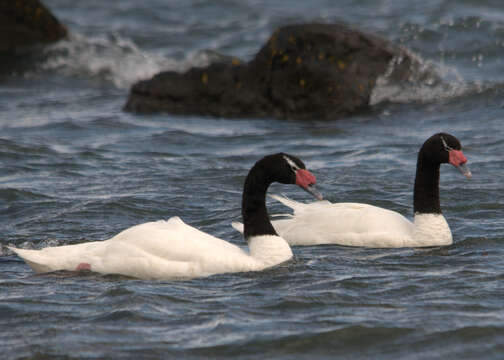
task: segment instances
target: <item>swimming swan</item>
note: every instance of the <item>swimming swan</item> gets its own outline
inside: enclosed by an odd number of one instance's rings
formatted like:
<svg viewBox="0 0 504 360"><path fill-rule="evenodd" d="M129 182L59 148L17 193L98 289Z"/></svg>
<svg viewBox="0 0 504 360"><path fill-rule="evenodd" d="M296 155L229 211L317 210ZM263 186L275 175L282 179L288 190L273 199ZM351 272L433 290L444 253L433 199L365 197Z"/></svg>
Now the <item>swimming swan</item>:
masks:
<svg viewBox="0 0 504 360"><path fill-rule="evenodd" d="M184 223L179 217L173 217L165 221L149 222L131 227L125 230L108 240L45 248L40 250L33 250L10 248L18 255L35 271L40 273L61 270L89 270L103 274L116 274L143 279L165 279L202 277L214 274L251 271L259 271L279 264L291 259L292 253L288 243L276 233L269 220L265 202L266 191L271 183L295 184L321 199L321 195L313 187L316 181L315 177L307 170L301 160L291 155L280 153L267 156L257 162L249 172L244 185L242 203L242 214L245 226L245 236L249 246L249 252L231 243L212 236Z"/></svg>
<svg viewBox="0 0 504 360"><path fill-rule="evenodd" d="M467 160L461 150L461 144L454 136L444 133L434 135L425 141L418 154L417 166L414 190L414 221L412 222L399 213L371 205L358 203L332 203L328 201L321 201L307 204L301 203L283 197L272 195L274 199L293 209L293 215L289 218L271 222L278 233L292 245L336 244L350 246L377 247L386 248L440 246L452 244L452 234L441 210L439 198L439 172L441 163L449 163L458 168L468 179L472 175L466 165ZM233 227L240 231L241 224L233 222Z"/></svg>

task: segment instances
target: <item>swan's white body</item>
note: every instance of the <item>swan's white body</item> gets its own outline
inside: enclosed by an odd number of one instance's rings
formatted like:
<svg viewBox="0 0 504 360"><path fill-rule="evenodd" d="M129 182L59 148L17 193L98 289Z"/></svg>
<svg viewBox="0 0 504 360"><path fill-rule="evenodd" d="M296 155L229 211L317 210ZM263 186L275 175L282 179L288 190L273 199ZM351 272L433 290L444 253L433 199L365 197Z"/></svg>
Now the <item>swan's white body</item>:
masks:
<svg viewBox="0 0 504 360"><path fill-rule="evenodd" d="M126 229L109 240L103 241L47 248L40 250L11 249L22 258L37 272L64 270L74 271L89 270L103 274L118 274L143 279L166 279L203 277L215 274L254 271L259 271L282 263L292 258L292 252L288 243L275 232L268 217L265 198L267 189L272 182L297 185L320 199L320 195L313 187L317 181L299 158L285 153L278 153L265 156L253 165L245 180L242 199L242 215L246 224L245 235L249 248L248 252L235 245L205 233L186 224L179 217L173 217L166 221L149 222Z"/></svg>
<svg viewBox="0 0 504 360"><path fill-rule="evenodd" d="M306 204L297 202L280 196L272 195L274 199L293 209L293 213L288 219L273 220L272 224L279 235L291 245L307 245L336 244L348 246L373 247L378 248L418 247L449 245L453 242L450 229L443 215L439 214L416 214L413 223L397 212L366 204L356 203L332 203L328 201L322 201ZM233 223L234 228L242 232L241 224Z"/></svg>
<svg viewBox="0 0 504 360"><path fill-rule="evenodd" d="M459 169L464 176L471 178L472 174L466 165L467 160L462 151L460 141L452 135L445 133L438 133L433 135L424 142L418 153L413 196L413 206L415 214L413 223L396 212L365 204L319 202L308 204L303 204L282 197L272 196L295 211L290 218L271 222L275 230L292 245L337 244L351 246L380 247L418 247L452 245L452 235L449 227L441 212L439 197L439 177L441 164L448 163ZM241 228L234 223L234 228Z"/></svg>
<svg viewBox="0 0 504 360"><path fill-rule="evenodd" d="M186 224L179 217L173 217L166 221L150 222L130 227L108 240L33 250L10 248L26 261L35 272L88 269L103 274L118 274L143 279L167 279L201 277L221 273L252 271L259 271L286 261L292 257L291 249L285 240L278 236L267 235L250 237L249 242L250 254L233 244L210 235Z"/></svg>

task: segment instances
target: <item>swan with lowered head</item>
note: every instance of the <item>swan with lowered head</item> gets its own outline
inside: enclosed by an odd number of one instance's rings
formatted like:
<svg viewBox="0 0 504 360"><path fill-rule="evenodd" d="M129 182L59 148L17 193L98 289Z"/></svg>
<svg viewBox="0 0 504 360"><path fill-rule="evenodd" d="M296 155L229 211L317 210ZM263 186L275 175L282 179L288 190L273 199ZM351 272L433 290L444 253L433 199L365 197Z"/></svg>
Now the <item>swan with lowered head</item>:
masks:
<svg viewBox="0 0 504 360"><path fill-rule="evenodd" d="M179 217L173 217L166 221L149 222L128 228L108 240L45 248L40 250L10 248L18 255L36 272L89 270L103 274L115 274L144 279L164 279L201 277L222 273L258 271L277 265L291 259L292 253L288 243L276 233L268 218L265 201L266 191L271 183L296 184L321 199L313 186L316 180L300 159L291 155L280 153L267 156L257 162L249 172L244 185L242 203L242 214L245 226L245 236L249 246L248 252L233 244L210 235L184 223Z"/></svg>
<svg viewBox="0 0 504 360"><path fill-rule="evenodd" d="M450 134L438 133L426 140L418 154L414 193L414 218L413 223L397 212L371 205L358 203L332 203L328 201L321 201L307 204L301 203L279 196L271 196L294 210L290 218L273 221L272 223L276 231L292 245L305 245L336 244L350 246L393 248L400 247L420 247L449 245L453 242L451 231L441 211L439 196L439 184L440 164L450 163L461 171L468 179L472 175L466 165L467 160L461 150L461 145L458 139ZM241 224L232 223L237 230L241 230Z"/></svg>

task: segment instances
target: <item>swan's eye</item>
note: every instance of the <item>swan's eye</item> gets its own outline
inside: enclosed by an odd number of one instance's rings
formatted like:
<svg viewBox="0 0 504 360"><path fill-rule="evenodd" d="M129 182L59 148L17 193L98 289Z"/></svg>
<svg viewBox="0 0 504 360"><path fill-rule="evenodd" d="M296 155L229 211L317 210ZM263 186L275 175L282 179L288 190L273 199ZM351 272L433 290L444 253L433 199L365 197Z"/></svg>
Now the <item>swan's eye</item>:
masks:
<svg viewBox="0 0 504 360"><path fill-rule="evenodd" d="M442 136L440 137L445 151L449 152L453 150L455 150L449 146L448 145L443 137Z"/></svg>
<svg viewBox="0 0 504 360"><path fill-rule="evenodd" d="M299 166L295 164L296 163L289 158L290 157L284 156L284 158L289 165L293 171L294 172L295 172L301 168Z"/></svg>

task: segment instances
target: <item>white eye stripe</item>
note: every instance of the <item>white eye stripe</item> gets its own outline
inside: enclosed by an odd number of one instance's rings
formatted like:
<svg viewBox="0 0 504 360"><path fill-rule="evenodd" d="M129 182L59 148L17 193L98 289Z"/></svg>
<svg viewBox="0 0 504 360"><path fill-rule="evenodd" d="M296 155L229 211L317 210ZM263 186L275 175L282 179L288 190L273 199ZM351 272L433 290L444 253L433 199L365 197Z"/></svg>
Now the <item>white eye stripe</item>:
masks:
<svg viewBox="0 0 504 360"><path fill-rule="evenodd" d="M283 157L286 161L291 167L294 171L296 171L300 169L299 166L296 165L291 159L284 155Z"/></svg>
<svg viewBox="0 0 504 360"><path fill-rule="evenodd" d="M455 150L449 146L448 145L443 137L442 136L440 137L441 139L445 150L449 152L450 151Z"/></svg>

